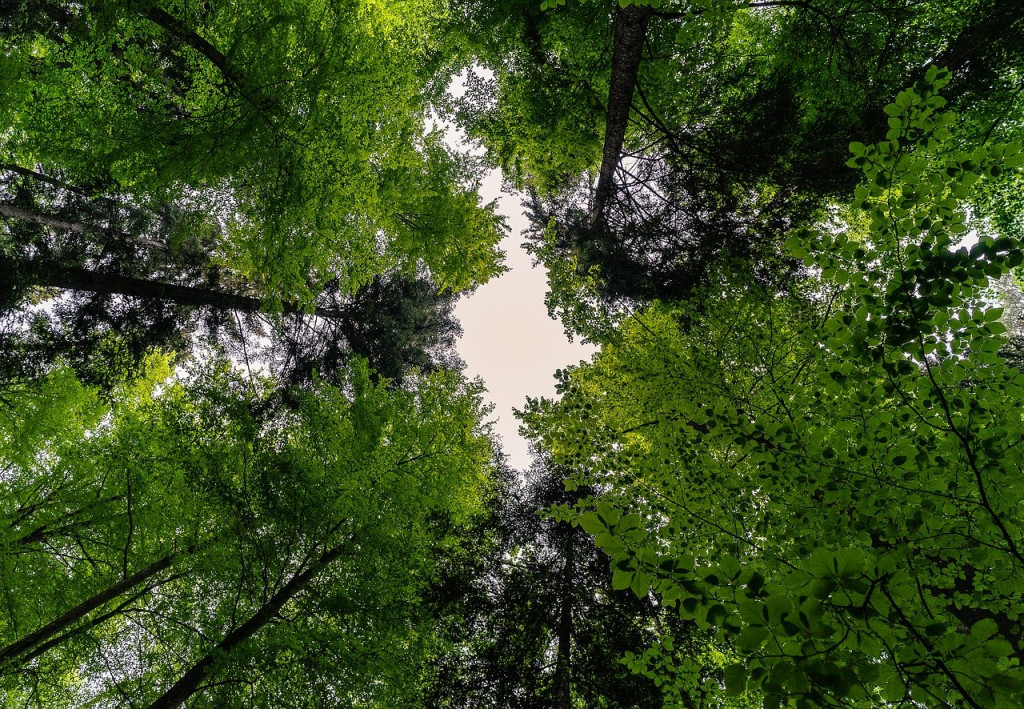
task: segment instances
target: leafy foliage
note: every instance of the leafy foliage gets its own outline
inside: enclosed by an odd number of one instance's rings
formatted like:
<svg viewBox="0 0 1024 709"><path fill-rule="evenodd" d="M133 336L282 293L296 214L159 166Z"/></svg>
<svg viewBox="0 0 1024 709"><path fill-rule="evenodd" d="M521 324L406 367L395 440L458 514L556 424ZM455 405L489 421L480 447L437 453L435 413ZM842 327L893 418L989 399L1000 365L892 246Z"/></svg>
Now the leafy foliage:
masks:
<svg viewBox="0 0 1024 709"><path fill-rule="evenodd" d="M3 311L4 354L0 359L0 371L6 380L32 378L61 362L72 365L83 381L109 388L126 375L131 376L153 350L174 351L182 357L211 344L245 361L247 366L269 365L283 382L309 383L315 372L330 378L353 357L364 356L379 375L399 382L410 368L430 369L461 364L449 354L459 330L451 315L455 294L441 290L423 276L382 275L349 295L338 278L324 284L313 305L283 302L281 314L270 313L257 288L212 263L205 243L188 230L202 228L202 215L180 212L173 203L157 211L133 204L130 198L98 197L52 176L12 165L6 167L8 201L0 207L12 218L4 235L2 275L10 285Z"/></svg>
<svg viewBox="0 0 1024 709"><path fill-rule="evenodd" d="M572 332L589 336L585 323L576 330L580 300L600 317L610 317L651 299L684 300L708 285L711 274L748 271L769 286L786 289L794 266L779 249L782 234L820 218L855 187L856 177L844 167L850 140L880 140L888 128L876 109L902 88L922 78L929 62L952 68L950 95L962 117L958 134L962 147L985 139L1020 140L1020 47L1015 38L1024 20L1018 5L994 2L884 2L831 1L743 3L711 2L621 3L630 13L605 3L570 3L518 25L482 9L479 21L494 20L495 40L476 51L495 78L480 83L457 117L515 182L536 190L541 200L535 213L541 226L554 217L554 239L534 231L535 253L552 272L550 305ZM1003 232L1019 234L1019 212L1012 177L989 181L974 197L975 213L989 215ZM616 74L620 50L616 32L627 16L646 21L636 75ZM539 61L563 75L541 82ZM605 135L605 154L600 152L593 135L594 122ZM542 100L558 107L530 113L527 108ZM565 42L565 32L580 34L582 41ZM565 262L576 263L576 272L566 273Z"/></svg>
<svg viewBox="0 0 1024 709"><path fill-rule="evenodd" d="M302 396L297 408L266 407L264 383L242 380L221 365L194 374L189 385L165 380L166 367L125 391L98 422L99 403L65 374L56 374L20 398L41 404L5 421L3 441L31 445L32 456L5 454L3 588L7 603L0 653L6 702L72 706L91 701L125 701L175 705L194 695L214 704L272 703L302 696L315 701L359 701L369 693L384 703L408 704L419 692L414 679L432 643L431 618L421 614L421 595L445 550L478 510L487 487L490 442L479 430L479 392L450 373L419 379L411 391L372 385L366 367L356 365L347 379L333 386L322 383ZM71 425L37 434L45 408L61 406Z"/></svg>
<svg viewBox="0 0 1024 709"><path fill-rule="evenodd" d="M689 306L653 304L627 321L593 364L563 373L561 402L535 402L525 419L560 462L580 469L577 482L603 485L604 505L579 517L612 559L613 583L642 595L653 589L678 614L714 631L720 651L738 659L724 673L725 694L760 693L766 706L885 705L913 701L935 706L1016 706L1024 692L1017 616L1021 607L1018 466L1023 376L996 354L1004 342L999 310L985 305L984 286L1024 258L1018 241L981 232L976 246L954 250L955 241L969 229L963 206L978 181L1024 163L1019 144L988 143L971 152L950 148L953 117L936 91L950 76L932 68L925 81L900 94L885 110L891 125L886 141L870 146L853 143L851 164L863 173L847 229L803 230L789 240L791 250L820 276L782 298L747 281L704 297L699 327L686 327ZM699 663L692 658L662 678L691 693Z"/></svg>
<svg viewBox="0 0 1024 709"><path fill-rule="evenodd" d="M175 202L193 206L217 229L209 257L257 285L269 301L309 301L326 281L340 277L348 294L382 272L397 270L409 275L424 267L443 288L468 289L498 272L500 221L475 195L476 171L471 162L448 152L437 134L426 132L424 121L438 78L431 48L444 21L443 7L436 3L412 1L366 12L350 2L260 2L227 6L204 4L24 3L22 21L9 23L1 41L15 79L4 84L5 148L14 162L64 171L72 182L132 195L139 204Z"/></svg>
<svg viewBox="0 0 1024 709"><path fill-rule="evenodd" d="M1024 703L1022 422L1019 324L995 304L1024 263L1024 222L1021 218L1023 5L992 0L654 0L449 3L432 0L248 0L232 3L9 0L0 15L0 695L3 705L420 706L1019 706ZM570 331L602 345L593 361L558 373L559 400L530 400L521 417L538 447L538 464L520 479L494 458L480 387L456 373L454 299L500 272L502 220L476 193L487 164L529 194L530 250L549 270L548 307ZM448 117L485 149L482 159L450 150L432 121ZM465 94L448 96L448 81L461 70Z"/></svg>
<svg viewBox="0 0 1024 709"><path fill-rule="evenodd" d="M539 457L531 468L512 483L501 499L491 538L493 546L475 549L475 557L482 565L459 601L462 607L453 615L452 648L440 661L429 705L446 707L567 707L581 705L599 707L659 706L662 696L652 679L633 674L622 661L626 653L639 651L654 638L650 624L673 621L659 618L657 609L645 601L612 590L605 560L584 528L542 517L544 508L576 502L584 492L567 492L562 482L566 472Z"/></svg>

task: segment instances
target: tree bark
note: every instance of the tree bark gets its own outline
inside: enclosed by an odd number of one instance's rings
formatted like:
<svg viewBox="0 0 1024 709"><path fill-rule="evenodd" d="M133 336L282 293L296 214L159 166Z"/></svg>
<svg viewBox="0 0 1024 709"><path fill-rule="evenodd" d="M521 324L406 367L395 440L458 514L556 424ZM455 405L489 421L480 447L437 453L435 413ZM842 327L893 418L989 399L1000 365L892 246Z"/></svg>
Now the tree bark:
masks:
<svg viewBox="0 0 1024 709"><path fill-rule="evenodd" d="M240 75L235 72L226 56L215 46L184 23L161 8L150 6L140 14L162 28L171 35L192 48L208 59L220 72L226 80L237 88L244 90L244 83Z"/></svg>
<svg viewBox="0 0 1024 709"><path fill-rule="evenodd" d="M0 216L26 221L59 230L70 231L77 234L82 234L93 230L85 223L66 221L54 215L7 203L0 203Z"/></svg>
<svg viewBox="0 0 1024 709"><path fill-rule="evenodd" d="M1014 42L1019 42L1020 27L1024 21L1024 3L1001 0L990 2L981 18L965 27L960 33L933 62L936 66L948 68L954 75L976 60L985 47L990 46L1000 40Z"/></svg>
<svg viewBox="0 0 1024 709"><path fill-rule="evenodd" d="M565 555L565 561L560 581L560 611L557 635L556 667L554 676L555 694L554 706L558 709L572 709L570 665L573 626L572 619L572 599L574 568L574 560L576 529L569 528L567 545Z"/></svg>
<svg viewBox="0 0 1024 709"><path fill-rule="evenodd" d="M632 5L615 11L613 51L609 94L606 112L605 140L593 206L590 218L590 229L597 229L604 222L604 212L613 187L615 169L619 162L632 105L647 27L651 14L651 8Z"/></svg>
<svg viewBox="0 0 1024 709"><path fill-rule="evenodd" d="M257 298L208 289L137 278L111 273L98 272L83 268L37 263L29 266L35 277L33 282L39 286L167 301L189 307L209 307L213 309L255 313L261 311L262 301ZM315 308L313 312L320 317L337 319L344 316L343 311L327 308ZM308 312L295 303L285 302L282 306L284 313Z"/></svg>
<svg viewBox="0 0 1024 709"><path fill-rule="evenodd" d="M143 237L134 236L113 230L79 222L69 221L53 214L8 203L0 203L0 216L34 223L57 230L68 231L77 234L95 233L150 249L166 251L168 247L161 242Z"/></svg>
<svg viewBox="0 0 1024 709"><path fill-rule="evenodd" d="M63 631L106 603L118 597L171 566L180 553L173 552L87 599L43 627L0 649L0 667L28 652L37 646Z"/></svg>
<svg viewBox="0 0 1024 709"><path fill-rule="evenodd" d="M115 616L125 613L127 608L134 602L153 591L157 587L164 584L182 577L185 574L173 574L141 588L136 591L110 611L93 617L87 621L77 625L60 635L52 638L36 646L26 654L19 656L18 663L24 664L77 636L101 625Z"/></svg>
<svg viewBox="0 0 1024 709"><path fill-rule="evenodd" d="M169 709L180 706L199 690L201 684L211 673L217 660L226 655L253 636L277 615L287 602L299 593L334 561L342 555L344 546L340 545L325 552L306 570L297 574L247 621L226 635L218 645L198 661L172 686L162 695L150 705L150 709Z"/></svg>
<svg viewBox="0 0 1024 709"><path fill-rule="evenodd" d="M71 185L63 181L53 177L19 165L11 163L0 164L0 170L8 172L12 172L32 179L39 182L43 182L67 191L89 198L94 198L97 196L87 190Z"/></svg>

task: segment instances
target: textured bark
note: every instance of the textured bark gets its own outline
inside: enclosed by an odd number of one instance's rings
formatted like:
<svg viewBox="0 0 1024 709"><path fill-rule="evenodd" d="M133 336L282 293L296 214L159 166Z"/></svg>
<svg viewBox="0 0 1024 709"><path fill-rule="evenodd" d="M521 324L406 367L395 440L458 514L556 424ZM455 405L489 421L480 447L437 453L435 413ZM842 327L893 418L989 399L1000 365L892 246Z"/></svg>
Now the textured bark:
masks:
<svg viewBox="0 0 1024 709"><path fill-rule="evenodd" d="M80 222L73 222L62 219L58 216L8 203L0 203L0 216L26 221L59 230L82 234L91 231L89 226Z"/></svg>
<svg viewBox="0 0 1024 709"><path fill-rule="evenodd" d="M0 203L0 216L30 222L61 231L68 231L78 234L92 233L99 234L105 237L151 249L162 251L166 251L167 247L161 242L143 237L134 236L113 230L88 224L81 222L69 221L53 214L8 203Z"/></svg>
<svg viewBox="0 0 1024 709"><path fill-rule="evenodd" d="M95 195L86 190L76 186L71 185L63 181L53 177L19 165L11 163L0 164L0 170L8 172L12 172L30 178L39 182L43 182L62 189L87 197L95 197Z"/></svg>
<svg viewBox="0 0 1024 709"><path fill-rule="evenodd" d="M339 546L325 552L306 570L297 574L248 620L230 633L212 650L193 665L180 679L155 701L150 705L150 709L168 709L180 706L199 690L202 683L210 674L217 660L226 656L234 649L252 637L278 614L287 602L299 593L334 561L343 554L344 546Z"/></svg>
<svg viewBox="0 0 1024 709"><path fill-rule="evenodd" d="M986 48L1000 42L1016 43L1020 41L1020 34L1024 26L1024 3L1017 1L996 0L989 4L978 20L964 28L961 32L934 61L937 66L947 68L955 74L964 69L969 69L968 65L977 60L979 55L983 54Z"/></svg>
<svg viewBox="0 0 1024 709"><path fill-rule="evenodd" d="M77 624L69 630L36 646L29 652L18 657L18 663L23 665L54 648L94 628L99 626L116 616L126 612L126 608L153 591L156 587L180 578L185 574L173 574L173 575L161 578L153 583L132 590L134 592L109 611L91 618L84 622Z"/></svg>
<svg viewBox="0 0 1024 709"><path fill-rule="evenodd" d="M612 191L615 169L619 162L632 105L647 27L651 14L651 8L632 5L624 9L617 9L615 14L613 53L608 101L606 111L605 140L590 223L591 228L595 229L603 223L605 207Z"/></svg>
<svg viewBox="0 0 1024 709"><path fill-rule="evenodd" d="M207 289L143 279L111 273L99 272L77 267L70 267L47 264L35 264L31 266L34 276L33 282L40 286L105 294L111 294L167 301L188 307L208 307L213 309L255 313L261 311L262 301L256 298ZM344 314L339 310L317 307L314 312L317 316L328 318L341 318ZM298 305L286 302L282 306L284 313L307 312Z"/></svg>
<svg viewBox="0 0 1024 709"><path fill-rule="evenodd" d="M181 21L164 10L156 7L150 7L143 10L142 15L165 30L171 35L194 49L213 63L228 82L239 88L243 88L243 82L240 76L235 72L227 58L220 50Z"/></svg>

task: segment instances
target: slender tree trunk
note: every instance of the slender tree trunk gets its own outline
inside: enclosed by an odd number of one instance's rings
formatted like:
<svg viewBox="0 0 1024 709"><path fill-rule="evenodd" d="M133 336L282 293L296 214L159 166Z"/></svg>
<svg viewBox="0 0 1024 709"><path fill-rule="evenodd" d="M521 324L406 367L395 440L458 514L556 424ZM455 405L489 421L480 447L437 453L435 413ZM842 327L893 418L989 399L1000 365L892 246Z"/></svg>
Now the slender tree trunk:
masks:
<svg viewBox="0 0 1024 709"><path fill-rule="evenodd" d="M956 73L972 62L978 60L978 55L985 47L990 46L997 40L1019 42L1021 29L1024 28L1024 4L1018 1L992 0L983 10L979 19L965 27L934 61L937 66L947 68Z"/></svg>
<svg viewBox="0 0 1024 709"><path fill-rule="evenodd" d="M8 172L12 172L59 188L89 198L94 198L98 196L80 187L71 185L63 181L53 177L19 165L11 163L0 164L0 170Z"/></svg>
<svg viewBox="0 0 1024 709"><path fill-rule="evenodd" d="M188 307L209 307L214 309L255 313L261 311L262 301L256 298L206 289L89 270L84 268L47 264L34 264L31 269L35 274L35 283L40 286L105 294L112 294L167 301ZM341 310L317 307L314 312L317 316L336 319L345 316ZM307 312L297 304L286 302L281 305L285 313Z"/></svg>
<svg viewBox="0 0 1024 709"><path fill-rule="evenodd" d="M25 546L49 540L56 536L65 534L90 522L88 520L75 522L73 521L65 521L59 526L53 526L49 524L42 525L30 532L15 540L13 543L19 546ZM74 514L69 514L69 518L74 516Z"/></svg>
<svg viewBox="0 0 1024 709"><path fill-rule="evenodd" d="M110 586L79 604L43 627L0 649L0 667L24 654L83 619L93 611L170 567L180 553L175 552L165 556L133 574Z"/></svg>
<svg viewBox="0 0 1024 709"><path fill-rule="evenodd" d="M604 212L613 187L615 169L619 162L632 105L647 27L651 14L651 8L633 5L615 10L613 53L608 101L606 111L605 140L590 223L591 229L597 229L604 221Z"/></svg>
<svg viewBox="0 0 1024 709"><path fill-rule="evenodd" d="M575 543L576 529L569 528L567 545L565 555L565 561L560 581L560 611L557 634L556 667L554 679L555 690L554 705L557 709L572 709L571 686L571 645L573 629L572 614L572 596L573 592Z"/></svg>
<svg viewBox="0 0 1024 709"><path fill-rule="evenodd" d="M244 89L242 78L232 68L228 59L219 49L184 23L161 8L150 6L144 10L141 14L179 40L191 47L209 60L229 83L240 89Z"/></svg>
<svg viewBox="0 0 1024 709"><path fill-rule="evenodd" d="M0 216L26 221L59 230L68 231L78 234L88 233L92 230L89 226L81 222L72 222L64 220L54 215L7 203L0 203Z"/></svg>
<svg viewBox="0 0 1024 709"><path fill-rule="evenodd" d="M34 223L57 230L68 231L78 234L95 233L151 249L166 251L167 247L161 242L143 237L134 236L113 230L79 222L69 221L53 214L8 203L0 203L0 216Z"/></svg>
<svg viewBox="0 0 1024 709"><path fill-rule="evenodd" d="M226 655L253 636L277 615L287 602L299 593L334 561L342 555L344 546L338 546L325 552L306 570L297 574L247 621L231 632L213 649L198 661L172 686L161 696L150 705L150 709L170 709L182 705L199 690L202 683L211 672L216 661Z"/></svg>
<svg viewBox="0 0 1024 709"><path fill-rule="evenodd" d="M38 645L27 653L18 657L18 664L24 664L77 636L104 623L110 619L125 612L126 608L139 599L152 592L156 587L180 578L186 574L173 574L137 590L108 612L92 617L87 621L74 626L69 630Z"/></svg>

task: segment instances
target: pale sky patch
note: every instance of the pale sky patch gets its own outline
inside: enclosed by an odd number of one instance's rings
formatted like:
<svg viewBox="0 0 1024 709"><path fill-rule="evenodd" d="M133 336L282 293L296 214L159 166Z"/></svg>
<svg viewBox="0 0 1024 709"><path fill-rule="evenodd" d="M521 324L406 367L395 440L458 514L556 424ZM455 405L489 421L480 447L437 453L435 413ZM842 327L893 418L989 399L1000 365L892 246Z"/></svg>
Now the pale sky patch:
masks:
<svg viewBox="0 0 1024 709"><path fill-rule="evenodd" d="M482 378L489 392L489 400L494 403L495 430L502 438L502 446L512 466L523 471L530 463L527 441L518 434L518 422L511 410L523 407L527 396L555 396L554 370L590 357L597 348L578 342L569 342L561 323L548 317L544 299L547 288L546 272L542 266L532 267L532 259L521 246L527 221L522 212L520 195L501 194L501 174L494 170L485 180L480 192L485 200L498 199L500 211L507 219L512 233L501 243L507 254L506 264L510 271L482 286L474 294L458 301L455 312L465 331L458 344L458 352L467 365L466 376Z"/></svg>
<svg viewBox="0 0 1024 709"><path fill-rule="evenodd" d="M473 294L458 301L455 312L464 330L456 349L466 364L466 376L482 378L487 388L489 401L494 404L493 419L509 464L523 471L531 462L526 439L519 435L519 423L512 410L524 408L527 397L555 397L555 370L591 357L597 347L567 340L562 324L548 316L544 300L547 289L547 274L542 266L533 267L531 256L521 247L527 222L523 214L522 195L501 193L501 173L496 170L489 173L479 190L484 202L498 200L498 212L506 218L511 233L502 241L508 272L480 287ZM445 129L447 143L452 149L482 155L481 147L468 144L457 128L450 123L431 117L428 124ZM494 75L487 69L475 67L453 78L448 90L456 98L464 93L467 72L471 71L487 79Z"/></svg>

